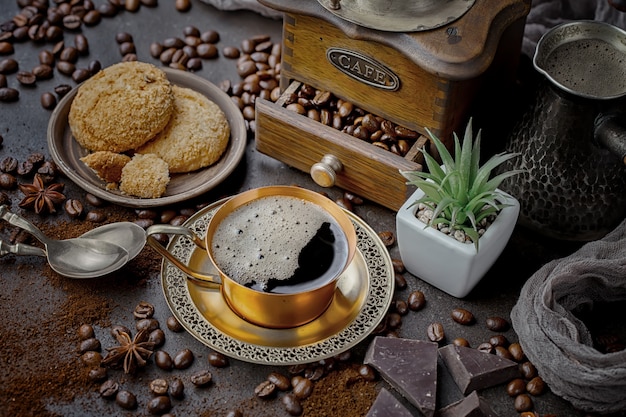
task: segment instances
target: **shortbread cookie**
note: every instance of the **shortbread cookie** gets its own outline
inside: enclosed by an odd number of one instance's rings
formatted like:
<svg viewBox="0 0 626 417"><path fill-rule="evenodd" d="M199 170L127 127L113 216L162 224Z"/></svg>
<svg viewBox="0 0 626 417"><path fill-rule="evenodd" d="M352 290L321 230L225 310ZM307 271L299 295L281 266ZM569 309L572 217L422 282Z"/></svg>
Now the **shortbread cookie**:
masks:
<svg viewBox="0 0 626 417"><path fill-rule="evenodd" d="M106 151L98 151L89 154L79 159L94 171L99 178L108 183L116 183L120 182L123 168L131 159L128 155Z"/></svg>
<svg viewBox="0 0 626 417"><path fill-rule="evenodd" d="M130 161L123 167L119 190L126 194L142 198L157 198L162 196L165 192L170 179L168 164L156 155L152 154L135 154Z"/></svg>
<svg viewBox="0 0 626 417"><path fill-rule="evenodd" d="M69 126L74 137L83 147L91 151L108 151L118 153L137 148L153 138L164 129L170 120L173 110L173 100L172 87L164 72L151 64L135 61L115 64L102 70L82 84L72 102L68 117Z"/></svg>
<svg viewBox="0 0 626 417"><path fill-rule="evenodd" d="M140 153L154 153L167 162L171 173L181 173L190 172L213 164L218 161L228 145L230 134L230 127L225 115L219 106L205 96L190 89L174 85L172 89L174 96L174 111L169 124L154 139L136 150Z"/></svg>

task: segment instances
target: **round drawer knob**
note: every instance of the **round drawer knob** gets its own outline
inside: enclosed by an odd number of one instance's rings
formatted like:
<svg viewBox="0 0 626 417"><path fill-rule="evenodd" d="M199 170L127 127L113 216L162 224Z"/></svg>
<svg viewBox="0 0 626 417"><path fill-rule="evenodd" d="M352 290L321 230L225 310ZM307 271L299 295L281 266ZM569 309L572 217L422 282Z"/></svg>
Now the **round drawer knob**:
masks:
<svg viewBox="0 0 626 417"><path fill-rule="evenodd" d="M335 185L336 179L336 173L342 170L343 166L340 160L335 156L331 154L325 154L320 162L316 163L311 167L310 174L315 183L323 187L331 187Z"/></svg>

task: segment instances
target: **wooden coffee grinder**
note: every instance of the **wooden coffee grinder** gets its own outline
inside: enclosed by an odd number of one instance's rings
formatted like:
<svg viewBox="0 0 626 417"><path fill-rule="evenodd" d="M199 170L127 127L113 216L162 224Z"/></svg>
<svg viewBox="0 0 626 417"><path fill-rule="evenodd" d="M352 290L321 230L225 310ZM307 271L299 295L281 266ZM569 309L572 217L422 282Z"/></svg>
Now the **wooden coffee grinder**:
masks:
<svg viewBox="0 0 626 417"><path fill-rule="evenodd" d="M450 146L453 132L461 133L472 109L484 89L513 82L519 61L525 20L530 8L530 0L258 0L264 5L283 12L283 45L280 87L285 97L305 85L328 92L375 115L424 135L427 128ZM285 108L286 97L274 102L261 99L256 100L256 145L258 150L302 171L309 172L318 185L340 187L396 211L411 193L399 171L421 169L421 153L416 150L427 142L425 136L419 138L406 155L400 156Z"/></svg>

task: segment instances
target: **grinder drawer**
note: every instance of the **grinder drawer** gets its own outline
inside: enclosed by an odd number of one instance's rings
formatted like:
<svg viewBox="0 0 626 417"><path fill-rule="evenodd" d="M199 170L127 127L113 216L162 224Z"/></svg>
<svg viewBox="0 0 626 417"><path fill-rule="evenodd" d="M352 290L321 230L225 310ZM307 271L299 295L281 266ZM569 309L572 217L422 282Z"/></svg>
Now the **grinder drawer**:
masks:
<svg viewBox="0 0 626 417"><path fill-rule="evenodd" d="M391 152L286 108L286 102L288 97L302 87L302 83L294 80L275 103L261 99L256 99L256 147L261 152L305 172L309 172L316 183L324 187L337 186L396 211L414 191L413 187L407 185L399 170L421 170L420 158L422 154L416 150L428 141L424 136L419 136L404 157Z"/></svg>

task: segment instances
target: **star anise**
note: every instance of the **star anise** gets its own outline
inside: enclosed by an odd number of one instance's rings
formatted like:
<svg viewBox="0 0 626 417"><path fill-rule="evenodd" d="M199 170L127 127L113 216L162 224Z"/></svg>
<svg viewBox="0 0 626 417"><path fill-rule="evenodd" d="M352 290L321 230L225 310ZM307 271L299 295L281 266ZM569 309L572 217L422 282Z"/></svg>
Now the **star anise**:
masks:
<svg viewBox="0 0 626 417"><path fill-rule="evenodd" d="M64 201L67 198L62 193L64 186L62 183L54 183L46 187L43 180L39 174L36 174L32 184L19 184L19 188L25 196L23 200L19 203L19 207L24 208L33 208L35 213L39 214L46 211L50 213L56 213L56 205Z"/></svg>
<svg viewBox="0 0 626 417"><path fill-rule="evenodd" d="M107 348L108 353L102 361L102 365L114 368L122 367L125 373L130 374L134 374L138 367L142 367L146 365L147 361L153 353L154 342L149 341L149 333L145 330L141 330L131 339L130 335L123 331L119 331L114 334L120 346L111 348Z"/></svg>

